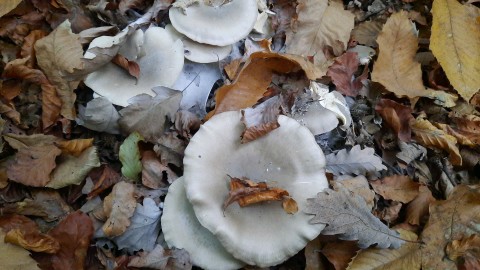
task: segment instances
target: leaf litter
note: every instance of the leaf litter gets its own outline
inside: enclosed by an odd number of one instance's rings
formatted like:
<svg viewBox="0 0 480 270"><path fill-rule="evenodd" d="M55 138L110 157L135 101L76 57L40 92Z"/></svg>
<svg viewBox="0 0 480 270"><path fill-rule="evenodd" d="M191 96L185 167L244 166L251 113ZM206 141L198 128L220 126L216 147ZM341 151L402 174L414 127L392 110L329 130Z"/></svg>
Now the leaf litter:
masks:
<svg viewBox="0 0 480 270"><path fill-rule="evenodd" d="M286 0L258 1L254 9L257 22L244 32L251 33L227 45L231 52L224 59L195 57L198 48L216 49L201 34L172 33L177 25L168 25L171 10L183 7L185 19L201 7L221 10L242 0L218 1L64 1L9 0L0 2L0 108L2 137L0 175L0 233L2 238L0 268L51 269L147 268L156 269L191 269L199 259L190 254L207 254L180 249L163 240L160 219L167 188L189 169L183 162L184 153L206 121L226 111L242 111L244 125L236 147L248 147L252 141L261 141L278 131L280 114L292 117L307 129L325 156L324 166L330 189L315 191L318 195L301 202L289 196L290 186L277 186L275 179L287 168L267 166L263 179L248 179L251 162L265 158L262 152L255 152L226 186L230 186L229 193L222 194L223 209L234 203L250 208L264 209L271 204L280 204L292 219L306 214L319 237L294 249L303 251L281 263L281 267L297 269L438 269L475 269L480 267L479 254L478 213L480 117L479 109L480 71L478 57L480 38L478 1L459 2L455 0L369 1ZM119 82L143 95L107 92L96 87L111 87ZM197 202L187 199L195 219ZM116 76L99 76L112 68ZM199 59L210 59L214 62L195 63ZM211 133L212 137L221 140L222 134ZM267 211L257 219L274 214ZM172 61L157 61L172 56ZM203 22L194 22L199 30ZM162 37L162 43L151 37ZM213 33L220 29L206 29Z"/></svg>

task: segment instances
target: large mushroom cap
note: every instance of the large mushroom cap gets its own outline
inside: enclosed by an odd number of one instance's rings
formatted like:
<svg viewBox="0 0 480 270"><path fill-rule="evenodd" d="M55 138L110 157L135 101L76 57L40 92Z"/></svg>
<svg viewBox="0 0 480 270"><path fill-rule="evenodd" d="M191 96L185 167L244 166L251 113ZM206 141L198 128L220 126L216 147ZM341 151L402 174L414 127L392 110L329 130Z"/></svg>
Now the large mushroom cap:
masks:
<svg viewBox="0 0 480 270"><path fill-rule="evenodd" d="M258 14L256 0L235 0L227 1L223 5L217 6L209 5L205 3L208 0L201 0L196 3L187 7L185 13L181 8L173 7L169 10L169 16L172 24L177 31L185 35L191 39L198 42L219 46L224 46L232 44L241 39L246 37L254 27Z"/></svg>
<svg viewBox="0 0 480 270"><path fill-rule="evenodd" d="M213 234L202 226L198 221L191 205L187 199L185 192L183 176L173 182L164 201L164 209L161 221L165 240L169 246L184 249L189 253L193 264L203 268L213 270L217 269L219 270L238 269L246 264L235 259L225 249Z"/></svg>
<svg viewBox="0 0 480 270"><path fill-rule="evenodd" d="M307 128L303 127L295 120L281 115L278 120L280 127L272 131L267 135L246 144L240 144L240 139L244 126L241 122L241 112L223 112L215 116L205 123L191 140L185 152L184 165L185 186L188 198L193 206L196 215L201 224L213 233L233 256L249 264L265 267L280 263L298 252L324 228L323 224L309 224L310 217L302 211L306 205L307 198L315 197L317 193L329 186L325 174L325 158L322 151L316 143L314 137ZM299 210L295 215L286 214L278 202L263 203L241 208L235 203L229 206L224 213L222 205L229 193L228 183L229 179L228 175L235 177L246 177L255 181L267 181L269 185L287 190L298 204Z"/></svg>
<svg viewBox="0 0 480 270"><path fill-rule="evenodd" d="M105 97L114 104L122 106L128 106L128 99L140 94L148 94L153 96L154 92L151 89L156 86L164 86L169 87L173 85L181 72L184 63L183 48L183 43L179 40L174 41L170 34L165 29L158 27L151 27L142 35L135 34L130 36L126 43L120 49L120 53L125 53L129 60L136 60L140 68L140 75L138 80L119 67L112 63L108 63L98 70L88 75L84 83L91 88L98 94ZM142 50L138 49L140 37L143 37Z"/></svg>

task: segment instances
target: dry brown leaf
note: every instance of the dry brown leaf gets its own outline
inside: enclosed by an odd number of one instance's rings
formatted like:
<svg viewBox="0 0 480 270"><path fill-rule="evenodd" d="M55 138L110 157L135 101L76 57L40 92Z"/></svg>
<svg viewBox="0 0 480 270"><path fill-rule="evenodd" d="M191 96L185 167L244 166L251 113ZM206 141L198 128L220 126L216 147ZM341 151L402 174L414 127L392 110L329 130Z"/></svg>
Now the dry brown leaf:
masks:
<svg viewBox="0 0 480 270"><path fill-rule="evenodd" d="M422 220L427 217L428 217L430 204L436 201L431 192L427 186L421 185L419 188L419 193L417 197L408 204L406 211L406 220L409 224L416 225L420 225Z"/></svg>
<svg viewBox="0 0 480 270"><path fill-rule="evenodd" d="M383 24L381 22L374 20L376 21L366 21L359 24L352 30L352 39L356 41L360 44L372 47L377 47L378 45L376 41L378 34L381 32Z"/></svg>
<svg viewBox="0 0 480 270"><path fill-rule="evenodd" d="M371 209L374 207L375 192L371 190L368 181L366 177L360 174L359 176L347 179L337 180L331 182L331 184L335 190L339 191L342 187L361 196L365 201L368 207Z"/></svg>
<svg viewBox="0 0 480 270"><path fill-rule="evenodd" d="M322 270L326 269L326 263L323 259L321 255L318 251L320 248L322 243L321 242L321 235L319 235L319 236L307 243L304 253L305 255L305 270Z"/></svg>
<svg viewBox="0 0 480 270"><path fill-rule="evenodd" d="M466 145L472 147L476 147L476 145L480 144L480 119L473 117L469 117L468 115L463 117L452 117L449 119L453 121L453 125L449 126L445 126L442 129L451 135L457 138L458 142L463 145Z"/></svg>
<svg viewBox="0 0 480 270"><path fill-rule="evenodd" d="M29 59L28 64L28 66L32 68L35 66L36 62L36 56L34 48L36 41L46 36L47 34L45 31L41 30L33 30L25 37L24 42L21 48L20 55L23 58L27 58Z"/></svg>
<svg viewBox="0 0 480 270"><path fill-rule="evenodd" d="M450 156L450 160L453 165L462 165L462 159L458 147L456 146L457 140L452 136L447 134L443 131L437 128L427 120L418 118L410 123L412 130L415 135L414 139L419 143L427 147L433 147L445 150L449 152Z"/></svg>
<svg viewBox="0 0 480 270"><path fill-rule="evenodd" d="M388 200L398 201L403 203L407 203L413 200L419 193L419 188L420 184L414 181L407 176L403 175L394 175L392 176L386 177L380 180L372 181L370 183L375 191L377 193L383 197Z"/></svg>
<svg viewBox="0 0 480 270"><path fill-rule="evenodd" d="M387 223L387 224L391 224L395 222L398 219L399 213L403 205L402 203L396 201L392 201L388 206L381 209L377 209L374 211L376 216Z"/></svg>
<svg viewBox="0 0 480 270"><path fill-rule="evenodd" d="M282 208L289 214L294 214L298 212L298 205L294 199L290 198L287 198L282 201Z"/></svg>
<svg viewBox="0 0 480 270"><path fill-rule="evenodd" d="M49 84L41 84L42 92L42 122L44 130L49 127L55 124L58 119L59 118L62 106L62 102L59 97L56 89L53 85Z"/></svg>
<svg viewBox="0 0 480 270"><path fill-rule="evenodd" d="M446 257L445 251L448 244L456 240L468 237L478 231L478 227L480 223L480 186L472 186L460 185L455 187L453 191L446 200L436 201L430 205L430 218L422 233L421 240L426 244L422 249L422 269L456 269L455 263Z"/></svg>
<svg viewBox="0 0 480 270"><path fill-rule="evenodd" d="M411 129L409 124L414 118L412 115L412 111L411 107L398 103L392 100L386 99L380 99L380 101L376 104L375 109L395 132L400 140L408 143L411 139Z"/></svg>
<svg viewBox="0 0 480 270"><path fill-rule="evenodd" d="M136 200L134 196L135 188L133 184L122 181L116 184L113 188L111 193L105 198L104 203L104 210L108 217L104 224L102 228L104 232L107 236L112 237L120 235L124 233L130 224L130 218L133 214L136 206Z"/></svg>
<svg viewBox="0 0 480 270"><path fill-rule="evenodd" d="M97 169L93 169L89 174L94 184L91 190L88 194L86 199L91 199L98 195L115 184L120 181L121 175L115 171L107 165L103 165L103 166Z"/></svg>
<svg viewBox="0 0 480 270"><path fill-rule="evenodd" d="M69 154L77 157L81 155L84 150L92 146L93 146L93 138L89 138L91 139L80 139L68 140L57 142L54 144L60 149L61 149L63 154Z"/></svg>
<svg viewBox="0 0 480 270"><path fill-rule="evenodd" d="M166 187L168 183L171 183L179 177L167 166L162 164L156 156L155 152L149 150L142 153L142 184L147 187L153 189L157 189ZM166 177L163 177L165 173Z"/></svg>
<svg viewBox="0 0 480 270"><path fill-rule="evenodd" d="M138 79L140 75L140 68L138 64L134 61L129 60L123 56L119 54L118 54L112 59L112 63L115 64L120 67L126 71L132 76Z"/></svg>
<svg viewBox="0 0 480 270"><path fill-rule="evenodd" d="M331 77L332 80L336 87L336 90L345 95L354 97L358 95L363 86L362 81L367 79L368 75L368 68L365 68L361 76L357 77L353 79L354 74L357 72L360 63L356 52L347 52L335 59L335 62L328 68L327 75Z"/></svg>
<svg viewBox="0 0 480 270"><path fill-rule="evenodd" d="M64 78L68 73L72 73L75 69L82 69L83 50L77 34L72 33L70 22L67 20L60 25L52 32L47 36L37 41L35 45L36 56L38 64L46 75L51 83L56 87L58 95L62 102L61 114L66 118L71 120L75 120L75 111L74 104L76 97L74 91L78 85L78 81L70 81Z"/></svg>
<svg viewBox="0 0 480 270"><path fill-rule="evenodd" d="M455 240L448 244L446 249L446 253L449 259L456 262L458 269L480 269L480 235L476 234L473 234L468 237L459 240Z"/></svg>
<svg viewBox="0 0 480 270"><path fill-rule="evenodd" d="M189 253L182 249L169 249L165 250L161 245L156 245L152 251L148 252L141 252L136 256L130 259L127 267L135 267L152 269L165 270L170 270L177 269L188 270L192 268L192 264L190 261Z"/></svg>
<svg viewBox="0 0 480 270"><path fill-rule="evenodd" d="M315 66L324 69L329 66L329 62L323 50L332 49L335 56L339 55L346 49L350 34L354 26L354 15L349 11L344 10L343 4L339 2L323 0L299 0L297 7L298 18L293 23L292 30L287 32L286 45L286 53L299 55L305 57L313 57Z"/></svg>
<svg viewBox="0 0 480 270"><path fill-rule="evenodd" d="M14 9L20 4L21 0L3 0L0 4L0 18Z"/></svg>
<svg viewBox="0 0 480 270"><path fill-rule="evenodd" d="M430 42L430 48L442 67L450 82L453 86L464 99L468 101L480 90L480 67L479 63L480 55L480 30L478 20L480 16L480 8L468 4L464 5L455 0L434 0L432 8L433 20L432 24Z"/></svg>
<svg viewBox="0 0 480 270"><path fill-rule="evenodd" d="M355 255L359 250L359 249L355 241L348 241L336 240L338 241L330 242L326 243L320 251L328 260L334 266L335 270L341 270L346 269L349 263Z"/></svg>
<svg viewBox="0 0 480 270"><path fill-rule="evenodd" d="M5 233L0 229L0 268L3 269L26 270L39 270L42 268L39 268L36 261L30 257L30 253L26 250L20 247L4 242Z"/></svg>
<svg viewBox="0 0 480 270"><path fill-rule="evenodd" d="M50 180L50 174L56 166L55 158L61 154L61 150L53 145L46 145L42 146L33 146L20 149L16 155L13 163L8 166L7 173L10 180L29 186L38 187L44 187Z"/></svg>
<svg viewBox="0 0 480 270"><path fill-rule="evenodd" d="M255 107L242 110L242 116L241 120L245 125L246 129L244 131L241 136L241 143L246 143L254 140L265 135L271 131L279 127L277 119L280 113L280 109L281 103L280 99L276 96L267 100Z"/></svg>
<svg viewBox="0 0 480 270"><path fill-rule="evenodd" d="M60 249L60 245L55 239L48 235L41 233L38 226L35 222L24 216L14 214L12 215L5 215L0 218L0 226L6 234L5 237L5 242L11 243L32 251L50 253L56 253Z"/></svg>

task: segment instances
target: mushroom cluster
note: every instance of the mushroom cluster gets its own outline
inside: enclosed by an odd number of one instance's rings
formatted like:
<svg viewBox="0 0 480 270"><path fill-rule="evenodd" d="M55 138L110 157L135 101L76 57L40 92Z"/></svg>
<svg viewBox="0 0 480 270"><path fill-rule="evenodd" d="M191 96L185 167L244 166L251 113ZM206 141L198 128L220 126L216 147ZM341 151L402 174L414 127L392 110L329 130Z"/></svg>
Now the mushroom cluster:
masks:
<svg viewBox="0 0 480 270"><path fill-rule="evenodd" d="M162 222L162 228L166 242L171 247L183 248L188 251L194 264L206 269L236 269L246 264L264 267L279 264L298 252L324 228L324 224L309 224L310 217L302 211L305 207L307 198L312 197L329 186L325 174L325 158L310 131L291 118L279 115L278 121L281 126L266 135L246 144L239 142L245 125L241 122L241 112L231 111L216 115L203 125L191 140L185 152L184 163L184 177L172 184L165 200ZM285 212L277 202L265 202L241 208L236 203L223 210L223 204L229 193L229 176L245 177L256 182L267 181L269 185L286 190L298 204L299 211L292 215Z"/></svg>
<svg viewBox="0 0 480 270"><path fill-rule="evenodd" d="M175 2L169 12L169 17L173 27L167 25L166 29L170 31L172 35L182 40L185 48L185 57L191 61L201 63L207 63L219 61L228 56L234 43L246 37L254 27L258 16L257 4L256 0L184 0Z"/></svg>

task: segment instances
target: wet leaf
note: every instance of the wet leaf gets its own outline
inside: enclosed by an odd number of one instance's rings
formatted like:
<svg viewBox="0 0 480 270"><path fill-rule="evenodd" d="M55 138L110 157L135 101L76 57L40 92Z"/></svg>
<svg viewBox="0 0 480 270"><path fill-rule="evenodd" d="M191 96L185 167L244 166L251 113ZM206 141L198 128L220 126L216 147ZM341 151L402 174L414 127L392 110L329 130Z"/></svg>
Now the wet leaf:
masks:
<svg viewBox="0 0 480 270"><path fill-rule="evenodd" d="M25 270L40 270L37 264L37 262L30 257L30 253L26 250L20 247L4 242L5 233L0 229L0 269Z"/></svg>
<svg viewBox="0 0 480 270"><path fill-rule="evenodd" d="M139 175L142 170L142 165L140 161L141 156L139 151L138 142L143 141L143 137L137 132L133 132L127 137L120 147L119 154L119 158L122 164L122 168L121 170L123 175L131 180L135 181L139 179Z"/></svg>
<svg viewBox="0 0 480 270"><path fill-rule="evenodd" d="M450 82L462 97L468 101L480 90L480 67L477 60L480 59L480 31L478 27L478 18L480 14L479 8L469 4L464 5L454 0L434 0L432 8L433 20L432 24L430 48L442 67Z"/></svg>
<svg viewBox="0 0 480 270"><path fill-rule="evenodd" d="M377 193L386 199L400 202L407 203L413 200L419 193L419 183L415 182L407 176L403 175L396 175L392 176L386 177L380 180L372 181L370 183L375 191Z"/></svg>
<svg viewBox="0 0 480 270"><path fill-rule="evenodd" d="M130 219L134 213L136 205L136 200L134 196L135 188L131 183L123 182L123 181L116 184L113 188L111 193L105 198L104 203L104 210L108 217L102 228L104 233L108 236L111 237L117 236L123 234L130 225L131 224Z"/></svg>

